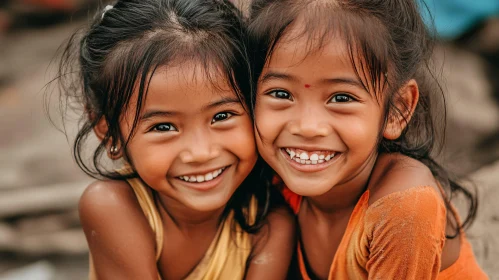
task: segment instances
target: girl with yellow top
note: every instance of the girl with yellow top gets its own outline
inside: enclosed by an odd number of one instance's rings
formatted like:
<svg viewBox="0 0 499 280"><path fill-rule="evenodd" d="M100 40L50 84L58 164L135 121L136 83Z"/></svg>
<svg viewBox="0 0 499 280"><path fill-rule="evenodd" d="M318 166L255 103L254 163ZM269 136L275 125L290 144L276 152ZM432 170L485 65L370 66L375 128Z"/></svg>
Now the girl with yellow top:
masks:
<svg viewBox="0 0 499 280"><path fill-rule="evenodd" d="M90 279L285 279L294 246L294 227L292 215L279 205L279 197L259 178L266 175L256 153L249 102L250 74L245 40L246 32L239 11L227 0L121 0L99 13L89 28L83 34L75 33L66 47L60 67L61 86L68 97L67 102L80 101L84 107L82 125L74 145L75 159L85 172L99 179L88 187L81 198L79 206L81 222L90 248ZM88 161L88 155L84 149L92 141L87 141L92 130L99 140Z"/></svg>

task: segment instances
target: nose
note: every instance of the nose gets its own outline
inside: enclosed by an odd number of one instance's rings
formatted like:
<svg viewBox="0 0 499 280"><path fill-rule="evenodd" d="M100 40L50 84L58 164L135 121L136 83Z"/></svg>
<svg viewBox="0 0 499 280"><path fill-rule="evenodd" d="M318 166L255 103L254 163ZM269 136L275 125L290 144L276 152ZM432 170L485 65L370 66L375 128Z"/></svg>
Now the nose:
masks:
<svg viewBox="0 0 499 280"><path fill-rule="evenodd" d="M220 156L220 146L217 142L217 139L214 139L213 135L210 135L209 131L197 130L196 132L186 135L186 139L184 141L184 145L185 149L180 153L180 158L183 163L202 163L207 162L219 156Z"/></svg>
<svg viewBox="0 0 499 280"><path fill-rule="evenodd" d="M294 115L294 120L288 123L288 130L291 134L307 138L325 137L331 134L332 130L331 126L327 123L327 119L331 117L323 113L324 108L315 108L312 106L309 106L302 108Z"/></svg>

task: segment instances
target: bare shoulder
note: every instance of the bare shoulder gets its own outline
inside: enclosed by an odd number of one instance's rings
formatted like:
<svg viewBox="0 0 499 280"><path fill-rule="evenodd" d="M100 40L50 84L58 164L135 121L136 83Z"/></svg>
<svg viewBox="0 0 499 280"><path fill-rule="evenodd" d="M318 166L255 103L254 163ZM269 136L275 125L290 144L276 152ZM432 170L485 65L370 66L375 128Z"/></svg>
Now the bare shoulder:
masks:
<svg viewBox="0 0 499 280"><path fill-rule="evenodd" d="M133 195L133 191L130 187L125 181L111 180L98 180L90 184L85 190L81 197L79 206L87 209L88 207L97 206L96 203L100 206L107 206L116 204L120 204L124 202L129 199Z"/></svg>
<svg viewBox="0 0 499 280"><path fill-rule="evenodd" d="M98 275L105 279L120 276L125 277L119 279L139 279L134 277L140 277L140 279L147 279L158 276L155 264L155 243L154 235L143 213L132 189L125 181L108 181L97 181L88 186L82 195L79 202L79 210L80 220L91 252L95 270Z"/></svg>
<svg viewBox="0 0 499 280"><path fill-rule="evenodd" d="M146 233L143 238L152 237L152 232L142 211L135 195L131 187L125 181L109 180L104 181L98 181L94 182L88 186L82 195L79 202L79 212L81 224L87 236L94 237L98 234L106 234L109 232L113 232L117 234L119 230L130 230L135 231L139 230Z"/></svg>
<svg viewBox="0 0 499 280"><path fill-rule="evenodd" d="M406 191L416 187L431 187L435 190L437 194L440 194L440 190L437 182L429 168L421 162L417 160L401 154L393 153L395 154L386 154L380 155L375 167L368 187L370 191L369 204L370 205L382 198L386 196L394 193Z"/></svg>
<svg viewBox="0 0 499 280"><path fill-rule="evenodd" d="M252 253L248 262L248 269L245 279L286 279L286 277L296 244L296 220L291 210L283 206L272 210L268 215L266 223L259 232L253 236L253 248Z"/></svg>
<svg viewBox="0 0 499 280"><path fill-rule="evenodd" d="M260 231L255 234L254 239L255 244L264 242L264 240L268 240L272 236L291 237L295 235L296 227L296 221L295 216L286 206L282 206L271 210L267 216L266 222Z"/></svg>
<svg viewBox="0 0 499 280"><path fill-rule="evenodd" d="M103 181L95 181L86 188L79 201L79 212L82 223L92 223L97 217L97 220L106 219L112 216L113 220L120 217L120 213L124 210L138 214L142 213L141 212L140 206L130 186L125 181L109 180Z"/></svg>

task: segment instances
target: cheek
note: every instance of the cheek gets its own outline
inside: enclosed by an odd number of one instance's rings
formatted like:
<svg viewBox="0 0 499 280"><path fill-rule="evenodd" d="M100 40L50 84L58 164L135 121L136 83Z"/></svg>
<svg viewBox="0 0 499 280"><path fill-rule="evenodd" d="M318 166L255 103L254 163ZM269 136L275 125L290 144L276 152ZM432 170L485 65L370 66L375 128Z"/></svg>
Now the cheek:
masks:
<svg viewBox="0 0 499 280"><path fill-rule="evenodd" d="M367 116L360 116L355 118L345 119L342 123L341 121L341 126L337 126L337 129L340 134L344 142L348 147L350 151L358 151L363 153L367 151L371 152L377 142L378 137L380 130L380 126L377 117L372 117Z"/></svg>
<svg viewBox="0 0 499 280"><path fill-rule="evenodd" d="M241 124L238 128L233 130L230 135L226 135L225 139L230 139L231 140L226 142L232 146L232 149L237 156L240 160L254 162L252 161L256 161L257 155L255 142L255 138L253 130L253 125L249 117L245 122Z"/></svg>
<svg viewBox="0 0 499 280"><path fill-rule="evenodd" d="M165 149L166 145L163 143L155 143L148 141L138 141L134 142L132 141L129 145L128 149L129 159L141 177L144 175L153 178L158 176L164 178L170 167L173 160L173 155L176 154L172 152L175 148L170 145ZM145 176L143 179L148 180ZM147 170L147 172L143 171Z"/></svg>
<svg viewBox="0 0 499 280"><path fill-rule="evenodd" d="M257 142L270 143L274 141L277 137L284 123L286 118L281 112L269 109L267 109L263 106L255 108L255 134L257 138Z"/></svg>

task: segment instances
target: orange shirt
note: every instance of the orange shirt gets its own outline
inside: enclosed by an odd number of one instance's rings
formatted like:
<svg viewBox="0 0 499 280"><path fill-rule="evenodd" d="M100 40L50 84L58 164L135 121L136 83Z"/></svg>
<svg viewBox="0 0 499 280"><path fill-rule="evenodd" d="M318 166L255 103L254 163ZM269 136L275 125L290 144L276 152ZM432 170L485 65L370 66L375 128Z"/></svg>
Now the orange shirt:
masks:
<svg viewBox="0 0 499 280"><path fill-rule="evenodd" d="M489 279L477 264L471 246L462 232L460 236L461 244L460 254L456 262L444 270L440 271L441 254L445 239L446 209L443 201L435 189L431 187L415 187L407 190L390 194L369 205L369 189L360 198L352 213L345 232L331 265L328 279L437 279L441 280L452 279ZM281 190L285 198L296 213L298 213L302 199L284 186ZM298 260L302 277L306 280L310 279L307 273L300 244L298 244Z"/></svg>

